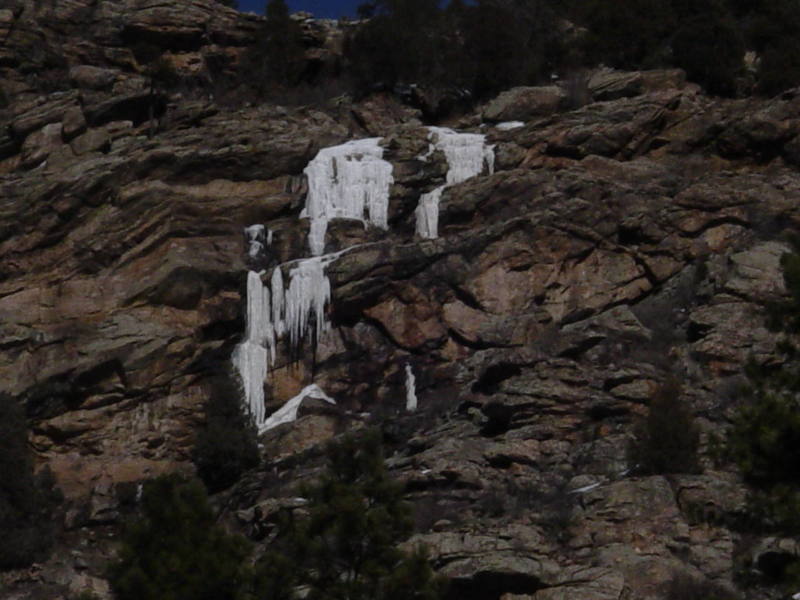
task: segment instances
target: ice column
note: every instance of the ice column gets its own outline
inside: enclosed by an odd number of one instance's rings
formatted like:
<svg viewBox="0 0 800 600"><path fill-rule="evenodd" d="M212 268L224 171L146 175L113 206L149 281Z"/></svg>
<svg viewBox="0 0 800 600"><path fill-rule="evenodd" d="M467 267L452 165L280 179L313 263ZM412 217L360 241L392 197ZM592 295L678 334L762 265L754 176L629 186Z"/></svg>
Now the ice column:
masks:
<svg viewBox="0 0 800 600"><path fill-rule="evenodd" d="M415 387L415 377L410 364L408 362L405 366L406 378L405 384L406 388L406 412L412 412L416 411L418 402Z"/></svg>
<svg viewBox="0 0 800 600"><path fill-rule="evenodd" d="M304 171L308 180L308 193L305 207L301 215L310 218L309 244L312 255L317 257L323 253L328 220L335 218L349 218L371 223L382 228L387 228L389 189L393 181L391 164L383 159L383 149L379 144L380 138L367 138L320 150L316 157L308 164Z"/></svg>
<svg viewBox="0 0 800 600"><path fill-rule="evenodd" d="M250 270L247 281L247 304L245 340L235 348L232 359L242 381L246 403L257 425L261 424L265 418L263 385L267 375L268 361L273 361L275 354L275 336L270 317L270 294L268 289L262 284L260 274Z"/></svg>
<svg viewBox="0 0 800 600"><path fill-rule="evenodd" d="M424 238L430 239L438 237L438 224L439 204L442 193L446 187L460 183L483 172L485 166L490 173L494 173L494 147L485 145L485 136L481 134L459 133L447 128L437 127L429 127L429 136L434 148L444 151L448 166L448 171L445 184L421 196L416 212L416 233Z"/></svg>

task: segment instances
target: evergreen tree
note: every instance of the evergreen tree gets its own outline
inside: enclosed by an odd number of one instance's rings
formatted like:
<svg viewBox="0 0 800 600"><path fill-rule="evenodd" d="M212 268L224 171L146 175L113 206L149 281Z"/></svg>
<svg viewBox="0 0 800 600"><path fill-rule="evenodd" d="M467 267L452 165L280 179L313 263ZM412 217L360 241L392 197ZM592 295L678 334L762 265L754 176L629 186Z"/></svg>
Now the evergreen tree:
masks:
<svg viewBox="0 0 800 600"><path fill-rule="evenodd" d="M442 591L441 581L434 577L424 551L418 548L409 555L398 549L398 544L410 535L412 528L411 509L402 499L402 488L390 479L385 469L379 434L373 431L359 436L350 436L327 447L328 468L319 481L302 492L308 501L307 516L295 516L284 520L280 534L257 565L257 597L263 600L291 600L297 597L296 589L303 586L307 600L438 600Z"/></svg>
<svg viewBox="0 0 800 600"><path fill-rule="evenodd" d="M187 481L176 475L167 475L148 482L143 486L141 519L130 524L124 532L119 558L109 569L110 582L118 600L235 600L240 598L247 573L244 561L249 553L249 546L245 539L229 535L216 524L202 484L196 480Z"/></svg>
<svg viewBox="0 0 800 600"><path fill-rule="evenodd" d="M215 493L224 489L235 483L244 472L257 466L259 462L257 432L251 418L246 412L241 400L241 393L229 374L211 379L209 400L206 406L206 423L198 434L192 455L198 474L210 492Z"/></svg>
<svg viewBox="0 0 800 600"><path fill-rule="evenodd" d="M304 51L301 32L297 23L291 19L288 6L285 0L268 0L265 13L266 19L263 44L263 58L266 63L266 75L270 82L282 85L292 85L298 83L302 77L302 73L304 58Z"/></svg>
<svg viewBox="0 0 800 600"><path fill-rule="evenodd" d="M800 329L800 244L794 239L794 251L782 257L784 279L790 296L788 300L768 306L768 326L784 334L777 345L785 360L780 367L761 367L752 362L745 368L753 386L746 390L726 440L727 456L736 462L746 482L752 486L748 502L750 525L786 536L800 534L800 421L800 354L792 342L793 335ZM783 583L795 589L800 585L800 559L796 559L777 571L775 576Z"/></svg>
<svg viewBox="0 0 800 600"><path fill-rule="evenodd" d="M669 36L675 27L675 17L669 0L589 0L576 9L578 20L589 29L584 39L584 52L587 64L604 63L608 66L625 69L636 69L663 65L667 53Z"/></svg>
<svg viewBox="0 0 800 600"><path fill-rule="evenodd" d="M777 347L785 359L779 368L763 368L751 363L745 368L752 385L747 392L728 433L726 447L728 456L736 462L745 480L756 489L750 506L765 524L796 533L800 530L800 437L800 355L788 336L800 330L800 240L794 239L795 251L784 255L781 261L785 283L790 299L767 306L767 326L785 335Z"/></svg>
<svg viewBox="0 0 800 600"><path fill-rule="evenodd" d="M54 489L52 476L46 468L38 477L34 476L32 459L27 440L28 433L26 421L21 404L8 395L0 392L0 475L0 532L4 533L0 547L0 569L17 568L26 566L37 560L44 559L52 546L54 523L52 512L62 496Z"/></svg>
<svg viewBox="0 0 800 600"><path fill-rule="evenodd" d="M635 439L629 449L629 461L637 466L637 471L646 474L695 473L699 471L698 457L699 433L693 422L691 414L681 397L680 385L674 379L670 379L656 391L650 400L648 417L635 428Z"/></svg>
<svg viewBox="0 0 800 600"><path fill-rule="evenodd" d="M690 7L677 3L676 13L679 21L678 29L672 40L672 48L675 64L686 71L688 78L703 85L711 94L732 95L736 90L736 78L742 73L745 48L741 33L734 19L723 3L715 0L704 0L692 3Z"/></svg>

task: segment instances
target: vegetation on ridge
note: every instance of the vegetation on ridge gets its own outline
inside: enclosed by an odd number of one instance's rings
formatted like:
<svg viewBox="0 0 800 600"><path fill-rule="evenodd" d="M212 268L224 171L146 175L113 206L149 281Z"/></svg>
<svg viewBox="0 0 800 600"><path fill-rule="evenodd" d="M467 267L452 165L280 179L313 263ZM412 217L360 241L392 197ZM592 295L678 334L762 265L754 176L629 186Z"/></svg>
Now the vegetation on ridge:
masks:
<svg viewBox="0 0 800 600"><path fill-rule="evenodd" d="M217 524L201 482L187 481L175 475L161 477L145 484L141 500L141 519L126 527L118 560L108 569L112 587L120 600L174 600L231 599L290 600L296 598L343 600L438 600L443 590L441 579L434 577L423 547L406 552L397 546L412 533L411 508L403 499L403 488L386 473L379 433L373 431L344 437L326 447L327 468L316 483L304 486L300 492L307 503L302 508L282 514L276 534L254 567L249 566L250 544L242 538L228 534Z"/></svg>
<svg viewBox="0 0 800 600"><path fill-rule="evenodd" d="M46 557L52 545L55 524L52 513L62 498L60 492L55 489L52 476L48 468L34 476L32 456L28 445L27 424L21 404L9 395L0 392L0 475L0 529L3 533L3 539L0 545L0 570L27 566Z"/></svg>

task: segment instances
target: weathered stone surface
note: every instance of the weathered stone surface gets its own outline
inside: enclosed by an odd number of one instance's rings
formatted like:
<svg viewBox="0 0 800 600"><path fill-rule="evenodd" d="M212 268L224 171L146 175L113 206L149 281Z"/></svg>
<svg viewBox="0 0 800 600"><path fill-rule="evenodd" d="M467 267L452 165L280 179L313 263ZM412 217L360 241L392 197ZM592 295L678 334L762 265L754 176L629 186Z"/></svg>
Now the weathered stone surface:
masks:
<svg viewBox="0 0 800 600"><path fill-rule="evenodd" d="M566 98L565 92L559 86L542 86L540 87L519 87L503 92L483 109L483 117L490 121L526 121L535 117L541 117L550 115L558 111L562 106Z"/></svg>
<svg viewBox="0 0 800 600"><path fill-rule="evenodd" d="M225 374L244 329L244 278L247 268L269 269L307 255L308 220L299 218L308 188L302 170L321 148L368 135L381 136L394 176L386 231L341 218L330 223L329 249L348 249L327 267L333 295L327 314L333 330L317 345L292 350L281 340L266 391L270 411L314 381L338 401L332 413L313 406L296 421L261 436L268 464L216 499L230 525L263 542L282 510L302 510L292 484L314 478L322 441L377 420L383 424L390 466L414 503L420 541L429 542L436 569L452 578L457 595L529 600L657 598L675 571L731 584L742 539L731 525L745 510L746 491L731 471L714 471L704 446L703 475L635 478L626 453L632 430L659 384L676 373L705 434L721 435L737 402L726 392L749 356L764 364L776 363L775 336L763 327L763 304L785 294L780 265L782 231L799 223L797 159L798 103L792 93L773 99L728 100L706 97L678 71L603 74L594 81L597 102L563 113L563 91L549 88L513 90L486 107L487 120L524 118L526 126L502 131L484 128L497 152L496 170L446 189L440 204L439 239L419 240L413 218L419 195L445 182L447 163L441 151L424 158L430 144L417 114L380 95L361 102L342 99L321 108L222 107L211 97L152 96L133 42L156 39L180 74L203 78L206 59L232 65L262 22L205 0L185 3L89 0L45 4L18 0L27 10L0 10L2 86L11 98L0 135L0 388L26 404L38 466L50 465L67 498L66 528L90 555L105 558L111 549L91 541L117 526L137 484L164 471L191 471L190 454L212 378ZM63 91L40 96L23 78L4 78L20 60L23 41L63 39L63 56L74 69L61 71ZM99 565L76 569L60 553L47 580L51 597L68 594L70 578L104 595ZM262 223L274 233L269 260L257 264L244 254L242 227ZM765 541L752 560L795 552L784 540ZM406 415L407 366L414 375L418 412ZM328 34L304 20L306 35L318 41ZM477 130L481 115L468 113L461 122ZM321 62L336 54L338 40L324 46ZM78 30L92 31L91 39L75 43Z"/></svg>
<svg viewBox="0 0 800 600"><path fill-rule="evenodd" d="M638 72L621 72L610 69L599 69L591 74L588 81L588 87L592 97L596 101L605 101L634 96L639 95L643 90L644 76Z"/></svg>
<svg viewBox="0 0 800 600"><path fill-rule="evenodd" d="M86 88L94 90L101 90L109 88L114 83L118 76L118 72L114 70L87 65L79 65L69 69L69 77L76 87L81 88Z"/></svg>
<svg viewBox="0 0 800 600"><path fill-rule="evenodd" d="M593 567L574 567L566 567L559 575L556 585L538 592L533 596L533 600L569 600L579 597L600 600L621 600L628 591L625 585L625 578L621 573L608 569Z"/></svg>

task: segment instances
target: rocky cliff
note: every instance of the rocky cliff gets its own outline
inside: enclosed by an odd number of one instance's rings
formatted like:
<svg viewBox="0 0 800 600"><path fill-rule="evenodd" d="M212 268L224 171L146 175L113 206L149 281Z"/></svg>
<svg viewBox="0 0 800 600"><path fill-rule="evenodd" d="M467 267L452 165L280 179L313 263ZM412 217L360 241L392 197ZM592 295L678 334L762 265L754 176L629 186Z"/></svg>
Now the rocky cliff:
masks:
<svg viewBox="0 0 800 600"><path fill-rule="evenodd" d="M656 599L677 571L732 587L740 572L758 570L762 554L795 554L794 541L746 536L730 526L744 511L745 490L734 471L717 469L706 451L709 434L722 432L733 412L745 361L775 362L775 338L763 327L763 303L783 293L781 233L797 226L800 187L800 90L769 100L722 100L706 96L678 72L598 73L589 82L586 105L570 109L568 94L558 87L513 90L451 127L484 134L494 153L494 169L442 190L436 238L416 234L415 212L420 196L446 183L447 156L431 145L417 114L385 97L313 107L220 109L212 100L155 94L137 67L136 43L146 39L192 66L213 55L232 57L250 42L259 20L204 0L181 4L74 0L67 3L15 2L0 11L0 82L5 100L0 117L0 387L26 405L39 465L50 465L67 499L60 550L48 564L6 576L4 598L67 597L88 587L104 595L101 564L133 486L164 471L192 470L189 455L213 376L230 369L231 354L244 335L247 269L272 269L308 255L309 219L299 218L309 191L304 169L322 148L375 135L392 170L386 229L343 218L329 222L325 253L348 249L326 265L332 298L324 310L332 328L314 344L280 341L264 392L269 413L314 382L338 403L266 432L262 439L266 464L221 498L228 523L257 537L281 502L280 494L313 463L313 447L333 435L380 418L393 422L391 467L417 506L419 539L428 542L435 567L452 580L452 598ZM660 383L676 375L702 432L703 474L641 477L625 458L633 424ZM272 231L269 261L253 264L242 231L255 223ZM413 372L418 411L406 415L408 371ZM759 586L746 593L762 598L780 592Z"/></svg>

